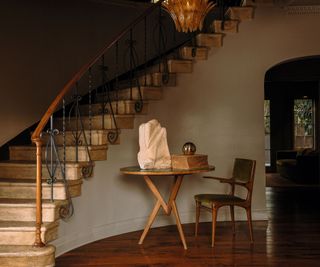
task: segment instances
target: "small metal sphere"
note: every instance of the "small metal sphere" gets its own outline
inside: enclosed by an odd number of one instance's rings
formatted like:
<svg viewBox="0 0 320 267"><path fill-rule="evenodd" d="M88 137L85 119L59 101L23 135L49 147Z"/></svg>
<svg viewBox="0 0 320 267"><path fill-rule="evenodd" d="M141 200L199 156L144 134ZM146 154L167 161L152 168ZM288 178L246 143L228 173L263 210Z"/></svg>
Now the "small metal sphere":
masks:
<svg viewBox="0 0 320 267"><path fill-rule="evenodd" d="M182 148L182 151L184 155L194 155L196 151L196 147L192 142L188 142L184 144Z"/></svg>

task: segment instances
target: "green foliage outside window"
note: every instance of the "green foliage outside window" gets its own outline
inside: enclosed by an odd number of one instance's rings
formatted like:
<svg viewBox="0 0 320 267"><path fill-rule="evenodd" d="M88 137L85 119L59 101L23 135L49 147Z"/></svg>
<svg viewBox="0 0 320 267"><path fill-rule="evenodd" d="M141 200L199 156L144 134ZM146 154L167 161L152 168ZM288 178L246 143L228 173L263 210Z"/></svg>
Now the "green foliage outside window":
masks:
<svg viewBox="0 0 320 267"><path fill-rule="evenodd" d="M265 100L264 103L264 122L265 130L265 134L270 134L270 100Z"/></svg>
<svg viewBox="0 0 320 267"><path fill-rule="evenodd" d="M311 99L298 99L294 101L294 116L296 128L296 134L300 136L299 132L303 131L301 135L313 135L313 104Z"/></svg>

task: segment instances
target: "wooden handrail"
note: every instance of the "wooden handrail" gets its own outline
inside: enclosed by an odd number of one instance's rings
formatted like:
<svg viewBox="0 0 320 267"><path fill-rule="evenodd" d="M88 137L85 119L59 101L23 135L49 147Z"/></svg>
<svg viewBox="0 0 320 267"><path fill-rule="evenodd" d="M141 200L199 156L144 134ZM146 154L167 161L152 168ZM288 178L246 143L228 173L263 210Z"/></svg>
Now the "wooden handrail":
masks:
<svg viewBox="0 0 320 267"><path fill-rule="evenodd" d="M36 144L37 150L37 154L36 183L36 221L35 240L34 247L40 247L45 246L41 239L42 211L42 149L41 134L45 126L65 96L91 67L114 45L126 34L143 19L156 8L160 6L164 0L161 0L154 5L153 5L147 9L136 19L128 26L112 41L101 49L88 63L81 67L79 71L66 83L60 92L50 105L48 109L40 121L37 127L31 136L32 142Z"/></svg>

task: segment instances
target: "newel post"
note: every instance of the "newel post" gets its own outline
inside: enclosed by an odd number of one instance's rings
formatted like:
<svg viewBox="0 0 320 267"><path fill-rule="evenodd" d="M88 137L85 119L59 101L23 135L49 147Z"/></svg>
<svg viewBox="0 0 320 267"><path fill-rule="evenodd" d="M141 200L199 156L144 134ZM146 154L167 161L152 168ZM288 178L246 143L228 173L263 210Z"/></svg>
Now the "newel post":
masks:
<svg viewBox="0 0 320 267"><path fill-rule="evenodd" d="M42 142L40 138L38 138L33 140L33 141L36 145L36 162L37 166L36 171L36 224L35 241L34 246L37 247L41 247L45 246L41 239L42 214Z"/></svg>

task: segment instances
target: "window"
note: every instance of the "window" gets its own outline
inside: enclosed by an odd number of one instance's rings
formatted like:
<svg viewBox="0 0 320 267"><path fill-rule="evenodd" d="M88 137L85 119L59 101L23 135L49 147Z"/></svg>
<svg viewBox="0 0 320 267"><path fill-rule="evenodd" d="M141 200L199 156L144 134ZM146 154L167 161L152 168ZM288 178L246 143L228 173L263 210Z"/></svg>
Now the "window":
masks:
<svg viewBox="0 0 320 267"><path fill-rule="evenodd" d="M314 135L314 128L315 130L314 123L314 101L311 99L295 99L294 102L294 146L296 149L305 148L315 148Z"/></svg>
<svg viewBox="0 0 320 267"><path fill-rule="evenodd" d="M265 166L270 166L271 162L270 155L271 148L270 150L270 100L264 100L264 115L265 141Z"/></svg>

